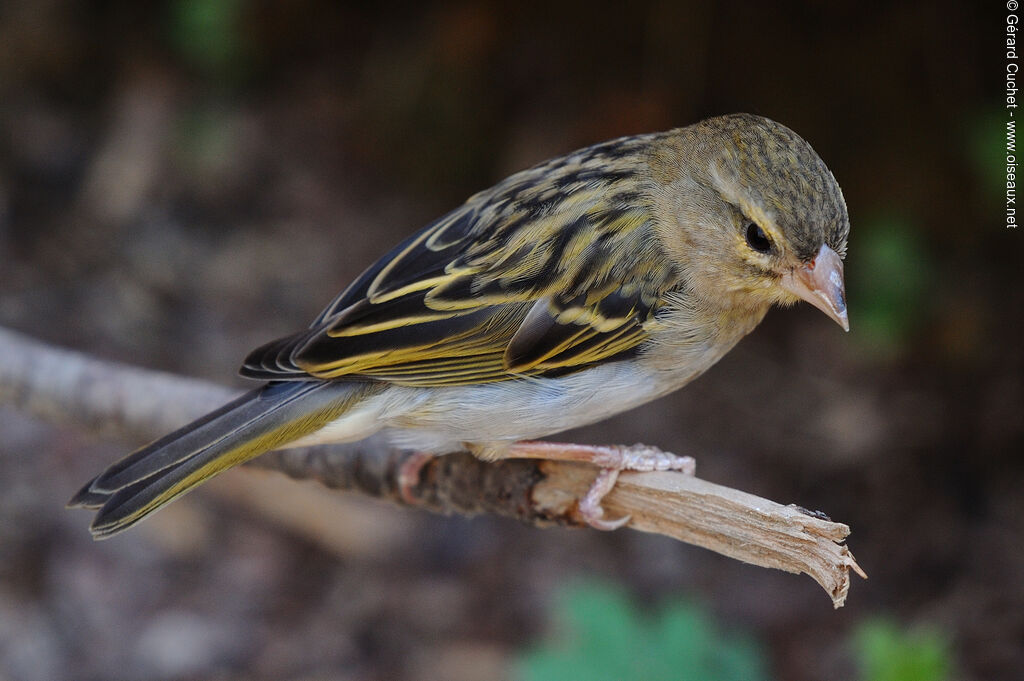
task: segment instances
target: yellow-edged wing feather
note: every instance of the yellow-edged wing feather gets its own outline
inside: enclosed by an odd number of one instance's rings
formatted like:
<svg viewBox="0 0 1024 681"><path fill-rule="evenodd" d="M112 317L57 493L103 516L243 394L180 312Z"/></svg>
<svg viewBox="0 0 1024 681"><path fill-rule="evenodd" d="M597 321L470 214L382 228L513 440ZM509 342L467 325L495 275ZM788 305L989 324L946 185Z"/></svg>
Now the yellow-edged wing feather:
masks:
<svg viewBox="0 0 1024 681"><path fill-rule="evenodd" d="M248 356L242 374L269 380L362 377L415 386L435 386L500 381L526 376L568 372L624 355L646 341L664 297L679 281L653 234L647 191L638 172L650 138L640 137L605 143L516 174L410 237L371 267L322 312L307 331L263 346Z"/></svg>

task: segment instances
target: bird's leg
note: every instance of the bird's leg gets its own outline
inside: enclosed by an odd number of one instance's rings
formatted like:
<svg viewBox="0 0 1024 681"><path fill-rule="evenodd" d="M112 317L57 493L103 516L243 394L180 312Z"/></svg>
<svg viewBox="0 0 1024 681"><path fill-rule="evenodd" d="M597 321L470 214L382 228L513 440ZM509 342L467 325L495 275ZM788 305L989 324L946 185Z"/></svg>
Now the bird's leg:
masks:
<svg viewBox="0 0 1024 681"><path fill-rule="evenodd" d="M629 515L615 520L603 519L604 512L601 501L613 488L621 471L662 471L675 470L690 475L695 473L696 462L692 457L675 455L656 448L643 445L625 446L597 446L536 441L522 441L514 444L502 454L502 458L532 458L552 460L585 462L598 466L602 469L588 491L579 502L579 512L584 521L596 529L613 530L623 526L631 519Z"/></svg>
<svg viewBox="0 0 1024 681"><path fill-rule="evenodd" d="M422 470L426 464L436 457L432 454L420 451L416 451L408 455L400 465L397 474L397 486L400 497L405 503L411 506L418 505L419 501L413 492L419 483Z"/></svg>

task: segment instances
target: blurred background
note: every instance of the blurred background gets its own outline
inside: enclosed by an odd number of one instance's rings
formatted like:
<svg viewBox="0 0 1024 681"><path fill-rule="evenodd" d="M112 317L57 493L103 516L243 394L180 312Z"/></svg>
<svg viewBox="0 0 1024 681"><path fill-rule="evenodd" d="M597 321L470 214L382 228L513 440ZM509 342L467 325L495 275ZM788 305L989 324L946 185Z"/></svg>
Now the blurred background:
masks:
<svg viewBox="0 0 1024 681"><path fill-rule="evenodd" d="M0 12L0 324L56 344L119 360L242 387L234 372L249 348L305 325L341 288L394 242L515 170L602 139L681 126L721 112L748 111L783 121L813 144L843 186L853 224L846 267L852 331L846 335L810 306L777 311L705 377L653 406L564 437L590 442L644 442L698 457L700 474L711 481L826 512L854 529L849 543L871 580L853 582L848 605L837 612L810 578L760 570L671 540L624 531L535 530L498 518L440 518L251 471L234 471L111 542L91 542L87 515L62 506L83 481L139 443L107 440L0 408L0 679L672 679L1019 680L1024 663L1024 370L1020 348L1022 236L1003 227L1002 29L977 3L910 2L867 8L860 3L548 2L358 3L183 0L148 3L5 0Z"/></svg>

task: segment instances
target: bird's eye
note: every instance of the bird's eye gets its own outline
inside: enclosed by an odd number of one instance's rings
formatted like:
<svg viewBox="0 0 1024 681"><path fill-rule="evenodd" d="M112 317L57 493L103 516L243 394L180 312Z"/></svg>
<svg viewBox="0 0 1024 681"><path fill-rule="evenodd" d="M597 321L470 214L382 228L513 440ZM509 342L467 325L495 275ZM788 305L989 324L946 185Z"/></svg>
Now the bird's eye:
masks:
<svg viewBox="0 0 1024 681"><path fill-rule="evenodd" d="M769 253L772 249L772 241L760 226L753 222L747 224L746 233L746 239L749 246L754 250L760 253Z"/></svg>

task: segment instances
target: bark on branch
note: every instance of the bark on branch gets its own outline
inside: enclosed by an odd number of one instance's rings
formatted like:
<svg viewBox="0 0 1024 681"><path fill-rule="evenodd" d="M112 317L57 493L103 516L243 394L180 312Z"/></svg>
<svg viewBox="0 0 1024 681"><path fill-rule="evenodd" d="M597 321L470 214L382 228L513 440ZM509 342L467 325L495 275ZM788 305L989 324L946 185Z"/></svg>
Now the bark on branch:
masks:
<svg viewBox="0 0 1024 681"><path fill-rule="evenodd" d="M843 542L851 528L810 514L797 506L781 504L679 473L623 473L613 491L603 501L610 518L630 514L632 529L663 534L756 565L809 575L828 592L836 608L844 605L852 571L866 577ZM116 363L49 346L0 327L0 404L7 404L53 422L72 424L102 433L152 439L226 402L234 393L229 389L202 381ZM515 518L535 526L580 525L575 508L597 473L593 466L521 459L487 464L462 451L431 460L424 468L416 492L418 506L440 513L492 513ZM383 440L373 438L354 444L268 452L250 465L281 471L294 478L314 479L331 488L357 491L403 504L396 482L398 469L409 453L391 449Z"/></svg>

